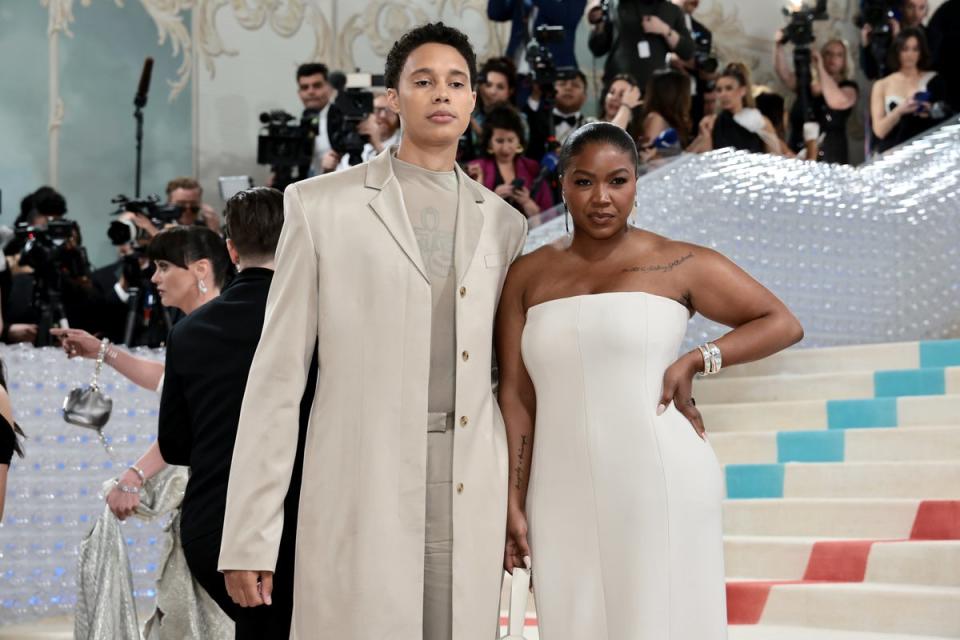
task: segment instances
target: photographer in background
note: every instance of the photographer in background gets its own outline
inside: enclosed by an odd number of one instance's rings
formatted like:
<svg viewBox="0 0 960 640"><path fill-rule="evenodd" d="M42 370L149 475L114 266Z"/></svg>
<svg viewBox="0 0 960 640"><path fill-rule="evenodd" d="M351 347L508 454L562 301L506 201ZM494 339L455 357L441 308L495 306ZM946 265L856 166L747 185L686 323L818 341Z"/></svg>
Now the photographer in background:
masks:
<svg viewBox="0 0 960 640"><path fill-rule="evenodd" d="M530 83L532 72L528 61L527 50L534 40L533 34L538 27L549 25L563 27L563 38L558 41L546 43L556 67L578 68L575 52L575 36L577 27L583 15L587 0L488 0L487 15L490 20L496 22L511 22L510 37L504 54L514 62L522 86L519 97L521 105L533 88Z"/></svg>
<svg viewBox="0 0 960 640"><path fill-rule="evenodd" d="M595 56L609 55L606 61L603 79L605 84L609 84L614 76L625 73L632 75L641 87L645 87L654 71L667 67L667 53L673 53L685 62L693 59L695 46L687 27L683 11L668 0L620 0L613 11L609 0L603 0L592 4L588 10L587 17L592 29L588 44L591 51Z"/></svg>
<svg viewBox="0 0 960 640"><path fill-rule="evenodd" d="M888 64L891 44L903 29L913 28L925 31L923 23L929 12L929 0L861 0L861 12L856 21L860 29L860 64L867 79L874 80L887 76L892 70Z"/></svg>
<svg viewBox="0 0 960 640"><path fill-rule="evenodd" d="M181 214L177 221L181 225L192 225L205 226L216 233L221 234L221 222L220 217L214 209L202 202L203 189L197 180L189 177L178 177L168 182L166 187L167 203L181 208ZM158 230L155 229L151 235L155 235Z"/></svg>
<svg viewBox="0 0 960 640"><path fill-rule="evenodd" d="M361 156L362 162L367 162L385 149L391 146L399 144L401 134L399 116L390 109L385 93L382 89L374 91L373 112L364 120L357 125L357 133L364 137L365 142ZM341 170L351 167L349 155L342 155L336 170Z"/></svg>
<svg viewBox="0 0 960 640"><path fill-rule="evenodd" d="M318 175L334 171L341 158L333 150L333 135L339 128L336 116L336 108L333 104L335 90L329 79L329 69L324 63L306 63L299 66L296 73L298 95L304 107L304 119L309 118L315 122L315 132L313 160L309 168L309 175ZM305 173L301 178L306 177Z"/></svg>
<svg viewBox="0 0 960 640"><path fill-rule="evenodd" d="M587 99L587 80L585 74L578 70L566 70L557 72L557 77L553 84L553 101L543 99L537 100L531 97L527 102L524 109L529 129L529 143L525 152L526 156L539 162L547 151L547 141L553 137L561 146L568 135L573 131L594 119L583 114L581 110Z"/></svg>
<svg viewBox="0 0 960 640"><path fill-rule="evenodd" d="M50 344L49 329L67 323L72 326L87 327L92 321L89 302L92 295L89 263L79 227L75 221L66 219L67 206L65 198L53 188L45 186L38 189L22 202L14 239L5 249L6 254L13 257L11 267L15 268L9 285L10 293L6 303L2 340L8 342L32 340L37 347Z"/></svg>
<svg viewBox="0 0 960 640"><path fill-rule="evenodd" d="M673 0L674 4L682 9L686 26L694 42L695 50L693 58L687 62L672 53L668 54L669 65L676 70L688 74L691 79L691 121L695 123L699 122L705 114L704 107L704 89L707 83L714 81L719 77L719 61L712 55L712 32L704 25L692 17L699 6L701 0Z"/></svg>
<svg viewBox="0 0 960 640"><path fill-rule="evenodd" d="M826 42L819 51L810 53L814 71L809 88L812 109L822 136L816 160L834 163L849 164L849 153L847 135L847 122L858 100L858 85L850 79L851 71L848 65L849 53L845 41L835 38ZM798 92L797 78L787 59L782 29L775 33L774 68L779 78L791 91ZM790 115L789 145L793 152L800 152L804 147L803 128L805 117L799 100L795 100Z"/></svg>

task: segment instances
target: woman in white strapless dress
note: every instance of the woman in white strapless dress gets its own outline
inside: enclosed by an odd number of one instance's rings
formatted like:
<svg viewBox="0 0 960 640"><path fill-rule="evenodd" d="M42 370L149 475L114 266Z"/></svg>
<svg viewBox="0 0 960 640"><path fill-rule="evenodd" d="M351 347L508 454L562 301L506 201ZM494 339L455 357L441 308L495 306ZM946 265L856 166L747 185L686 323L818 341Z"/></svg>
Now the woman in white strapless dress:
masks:
<svg viewBox="0 0 960 640"><path fill-rule="evenodd" d="M626 226L636 195L636 148L626 132L608 123L594 123L570 135L561 152L562 189L576 229L571 241L543 248L515 262L507 276L497 317L497 350L500 369L499 401L506 425L510 450L510 493L504 568L510 571L531 556L541 640L719 640L727 637L721 511L723 480L691 393L693 375L704 370L705 358L698 349L677 358L690 315L696 311L736 329L716 341L724 366L765 357L800 340L802 326L776 297L717 252Z"/></svg>

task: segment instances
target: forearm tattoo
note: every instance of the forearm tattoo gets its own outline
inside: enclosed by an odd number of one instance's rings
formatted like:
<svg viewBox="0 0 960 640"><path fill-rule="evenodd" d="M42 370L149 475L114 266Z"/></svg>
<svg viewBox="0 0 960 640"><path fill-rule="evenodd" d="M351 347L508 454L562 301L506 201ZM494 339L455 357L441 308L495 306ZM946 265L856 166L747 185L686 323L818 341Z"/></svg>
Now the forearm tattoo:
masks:
<svg viewBox="0 0 960 640"><path fill-rule="evenodd" d="M522 435L520 447L518 453L518 461L515 470L516 479L515 484L516 489L521 489L522 469L526 447L527 445L528 439L527 435Z"/></svg>
<svg viewBox="0 0 960 640"><path fill-rule="evenodd" d="M650 265L642 265L624 269L623 273L632 272L640 272L644 273L653 272L669 272L689 260L694 258L694 254L691 252L686 255L676 259L666 264Z"/></svg>

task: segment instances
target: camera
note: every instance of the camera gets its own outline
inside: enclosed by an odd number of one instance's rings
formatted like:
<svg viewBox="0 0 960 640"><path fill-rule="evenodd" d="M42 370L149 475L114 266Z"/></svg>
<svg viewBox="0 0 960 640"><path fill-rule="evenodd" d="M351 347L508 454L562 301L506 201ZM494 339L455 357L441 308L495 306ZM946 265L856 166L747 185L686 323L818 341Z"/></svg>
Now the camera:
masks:
<svg viewBox="0 0 960 640"><path fill-rule="evenodd" d="M803 114L804 122L817 121L811 89L811 54L810 45L815 42L815 35L813 31L813 25L815 21L827 20L829 16L827 12L827 0L817 0L815 7L811 8L804 6L793 12L784 9L784 13L789 19L788 23L784 28L781 44L789 42L793 44L794 69L798 99L798 110Z"/></svg>
<svg viewBox="0 0 960 640"><path fill-rule="evenodd" d="M868 44L865 48L865 53L868 57L864 64L864 74L871 79L876 79L887 75L887 56L894 37L891 20L898 18L898 0L863 0L861 6L861 12L855 20L856 25L861 28L868 25L871 27Z"/></svg>
<svg viewBox="0 0 960 640"><path fill-rule="evenodd" d="M75 220L54 219L43 225L33 225L25 221L16 225L15 237L22 245L19 263L33 270L33 282L32 307L37 311L37 336L34 342L35 346L49 346L54 343L50 333L51 327L63 325L67 318L64 302L65 285L69 287L68 298L79 291L85 278L89 277L89 265L85 252L80 244L80 230Z"/></svg>
<svg viewBox="0 0 960 640"><path fill-rule="evenodd" d="M531 71L532 79L539 84L545 95L552 95L553 83L557 80L568 79L576 76L577 69L573 67L557 67L552 53L547 44L563 42L565 31L563 26L541 25L535 29L535 39L528 46L526 53L526 59Z"/></svg>
<svg viewBox="0 0 960 640"><path fill-rule="evenodd" d="M118 205L116 210L109 215L118 215L127 211L145 216L158 228L174 223L179 219L182 213L181 207L170 204L162 204L158 195L152 195L140 200L132 200L126 196L121 194L112 199L111 203ZM144 238L144 232L131 221L118 219L111 222L106 232L114 247L126 244L132 244Z"/></svg>
<svg viewBox="0 0 960 640"><path fill-rule="evenodd" d="M374 95L371 88L385 85L383 75L352 73L347 75L344 89L339 92L334 103L339 113L340 122L332 134L331 143L334 150L342 156L349 156L350 165L359 164L362 160L362 151L369 141L369 137L359 133L356 127L374 112Z"/></svg>
<svg viewBox="0 0 960 640"><path fill-rule="evenodd" d="M895 0L863 0L861 4L861 11L855 21L856 25L861 28L869 23L873 28L874 32L881 31L889 31L890 27L889 20L897 17L896 11L899 3Z"/></svg>
<svg viewBox="0 0 960 640"><path fill-rule="evenodd" d="M692 34L695 47L694 60L697 69L709 74L715 73L719 67L719 62L717 58L712 55L712 45L711 38L706 34L698 32Z"/></svg>
<svg viewBox="0 0 960 640"><path fill-rule="evenodd" d="M273 110L260 113L259 119L263 126L258 137L257 164L270 165L274 170L295 168L310 164L313 156L314 140L317 134L319 118L317 112L310 110L306 111L300 120L283 110Z"/></svg>
<svg viewBox="0 0 960 640"><path fill-rule="evenodd" d="M797 48L807 48L816 40L813 31L813 25L814 21L828 20L829 16L827 12L827 0L817 0L815 8L802 7L795 11L783 10L785 15L789 17L789 22L784 28L781 43L791 43Z"/></svg>

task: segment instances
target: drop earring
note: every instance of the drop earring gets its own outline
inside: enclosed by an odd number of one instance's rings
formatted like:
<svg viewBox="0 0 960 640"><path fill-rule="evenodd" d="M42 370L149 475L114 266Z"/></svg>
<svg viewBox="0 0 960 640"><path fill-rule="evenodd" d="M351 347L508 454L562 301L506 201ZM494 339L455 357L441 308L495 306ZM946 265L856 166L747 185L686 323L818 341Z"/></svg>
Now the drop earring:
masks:
<svg viewBox="0 0 960 640"><path fill-rule="evenodd" d="M203 295L207 294L208 292L208 288L204 281L202 280L198 280L198 286L199 292Z"/></svg>

